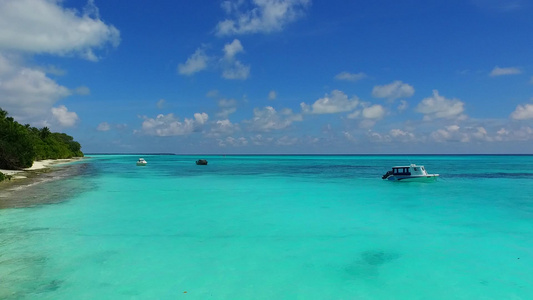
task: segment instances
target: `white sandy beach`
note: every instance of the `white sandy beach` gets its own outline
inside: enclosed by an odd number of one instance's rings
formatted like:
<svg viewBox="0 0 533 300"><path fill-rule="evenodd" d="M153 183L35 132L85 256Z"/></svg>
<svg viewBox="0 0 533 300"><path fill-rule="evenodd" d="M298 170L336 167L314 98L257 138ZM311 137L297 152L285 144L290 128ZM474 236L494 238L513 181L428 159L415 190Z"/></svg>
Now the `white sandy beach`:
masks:
<svg viewBox="0 0 533 300"><path fill-rule="evenodd" d="M36 161L33 164L30 168L26 168L22 170L10 170L0 169L0 172L6 175L8 175L12 176L12 179L22 179L27 177L22 174L27 171L41 170L44 169L49 168L54 165L58 165L75 161L81 159L79 158L74 158L70 159L51 159Z"/></svg>

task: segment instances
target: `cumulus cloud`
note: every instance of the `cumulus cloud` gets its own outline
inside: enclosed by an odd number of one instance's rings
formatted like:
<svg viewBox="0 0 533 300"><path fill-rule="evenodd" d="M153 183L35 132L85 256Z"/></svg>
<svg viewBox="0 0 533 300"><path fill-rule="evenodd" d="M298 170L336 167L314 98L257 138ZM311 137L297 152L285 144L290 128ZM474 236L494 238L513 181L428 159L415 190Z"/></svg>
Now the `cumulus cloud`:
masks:
<svg viewBox="0 0 533 300"><path fill-rule="evenodd" d="M222 1L222 8L230 17L218 23L216 27L216 34L220 36L259 33L268 33L280 31L288 24L296 20L300 17L304 15L305 11L312 1L309 0L237 0L233 1Z"/></svg>
<svg viewBox="0 0 533 300"><path fill-rule="evenodd" d="M74 112L69 112L66 106L62 105L58 106L60 107L55 107L51 108L52 115L53 115L55 119L61 126L66 127L71 127L75 125L78 120L78 115Z"/></svg>
<svg viewBox="0 0 533 300"><path fill-rule="evenodd" d="M533 119L533 104L526 104L522 105L518 105L511 115L511 118L515 120L520 120Z"/></svg>
<svg viewBox="0 0 533 300"><path fill-rule="evenodd" d="M159 136L170 136L187 135L192 133L199 129L202 125L206 123L208 119L208 115L205 113L195 113L193 119L186 118L182 122L171 113L166 115L160 114L155 118L149 118L145 116L143 118L142 129L145 134Z"/></svg>
<svg viewBox="0 0 533 300"><path fill-rule="evenodd" d="M238 39L234 39L231 43L225 45L223 49L225 59L232 59L236 56L235 55L244 51L244 49L241 43Z"/></svg>
<svg viewBox="0 0 533 300"><path fill-rule="evenodd" d="M228 79L235 79L244 80L248 78L250 73L250 67L251 66L242 64L240 61L236 61L231 64L231 65L224 68L222 75L223 78Z"/></svg>
<svg viewBox="0 0 533 300"><path fill-rule="evenodd" d="M299 114L295 114L289 109L284 109L279 112L277 112L272 106L268 106L262 109L256 108L254 110L254 117L250 120L243 121L248 125L252 131L267 131L278 130L286 128L290 126L293 122L298 121L302 121L303 117Z"/></svg>
<svg viewBox="0 0 533 300"><path fill-rule="evenodd" d="M50 113L52 106L59 100L70 95L71 91L67 88L58 84L47 76L42 70L29 68L16 64L17 58L8 57L0 53L0 105L3 109L8 111L13 117L20 121L34 121L38 118L43 118Z"/></svg>
<svg viewBox="0 0 533 300"><path fill-rule="evenodd" d="M391 129L389 132L390 136L391 136L397 139L405 141L409 141L414 140L415 136L413 133L399 129Z"/></svg>
<svg viewBox="0 0 533 300"><path fill-rule="evenodd" d="M234 57L239 53L244 52L244 49L240 41L235 39L230 43L226 44L223 49L224 56L221 62L223 70L222 77L226 79L238 79L243 80L248 78L250 71L250 66L244 64L238 60Z"/></svg>
<svg viewBox="0 0 533 300"><path fill-rule="evenodd" d="M533 140L533 130L531 127L527 126L523 126L519 128L511 129L501 128L501 129L497 131L497 135L495 136L495 140L500 141L528 141Z"/></svg>
<svg viewBox="0 0 533 300"><path fill-rule="evenodd" d="M451 125L441 129L439 129L431 133L430 138L437 142L457 142L466 143L474 141L480 141L491 142L495 140L492 136L489 135L486 129L482 126L472 126L463 128L457 125Z"/></svg>
<svg viewBox="0 0 533 300"><path fill-rule="evenodd" d="M431 137L434 141L439 142L444 142L452 140L465 142L468 141L468 140L465 135L461 134L459 130L460 126L456 125L452 125L446 127L442 129L439 129L431 133Z"/></svg>
<svg viewBox="0 0 533 300"><path fill-rule="evenodd" d="M120 31L113 26L105 24L99 17L98 12L93 0L89 0L86 9L81 13L73 9L68 9L61 6L64 1L50 0L2 0L0 4L0 50L33 53L47 53L59 55L77 54L88 60L95 61L99 59L94 51L109 45L116 48L120 42Z"/></svg>
<svg viewBox="0 0 533 300"><path fill-rule="evenodd" d="M229 135L233 134L235 132L240 130L239 126L238 125L233 123L228 119L223 119L225 120L218 120L211 125L211 127L210 131L207 135L207 136L212 137L217 137Z"/></svg>
<svg viewBox="0 0 533 300"><path fill-rule="evenodd" d="M326 94L325 97L321 98L317 100L311 105L302 102L300 105L304 113L323 114L330 114L351 111L355 109L359 105L360 101L357 97L349 98L344 92L337 90L331 91L331 95Z"/></svg>
<svg viewBox="0 0 533 300"><path fill-rule="evenodd" d="M274 138L272 137L267 137L260 134L258 134L256 135L251 137L250 139L253 144L257 146L273 144Z"/></svg>
<svg viewBox="0 0 533 300"><path fill-rule="evenodd" d="M511 75L521 74L522 72L520 69L515 67L501 68L497 66L490 72L489 76L494 77L500 76Z"/></svg>
<svg viewBox="0 0 533 300"><path fill-rule="evenodd" d="M185 63L179 64L177 69L179 74L189 76L209 68L217 69L222 71L221 78L233 80L244 80L249 78L251 66L243 63L236 58L239 53L244 53L244 48L238 39L234 39L232 42L225 44L222 50L222 55L216 56L210 56L206 54L205 47L200 47L187 59Z"/></svg>
<svg viewBox="0 0 533 300"><path fill-rule="evenodd" d="M362 111L362 116L367 119L382 119L385 114L385 110L383 106L379 105L371 105L373 106L365 107Z"/></svg>
<svg viewBox="0 0 533 300"><path fill-rule="evenodd" d="M361 72L357 73L341 72L335 76L335 79L340 80L351 81L355 82L368 77L365 73Z"/></svg>
<svg viewBox="0 0 533 300"><path fill-rule="evenodd" d="M206 54L204 48L198 48L192 56L188 58L184 64L178 64L178 70L179 74L186 75L191 75L195 73L199 72L207 68L210 58Z"/></svg>
<svg viewBox="0 0 533 300"><path fill-rule="evenodd" d="M453 119L457 118L461 119L465 119L466 115L463 114L464 108L464 103L457 99L447 99L444 97L439 95L438 91L434 89L432 97L425 98L419 103L416 109L417 112L424 114L424 120L430 120L442 118L447 119Z"/></svg>
<svg viewBox="0 0 533 300"><path fill-rule="evenodd" d="M376 98L385 98L393 100L400 98L412 97L415 91L411 85L401 82L403 81L395 81L389 84L380 86L375 86L372 92L372 96Z"/></svg>

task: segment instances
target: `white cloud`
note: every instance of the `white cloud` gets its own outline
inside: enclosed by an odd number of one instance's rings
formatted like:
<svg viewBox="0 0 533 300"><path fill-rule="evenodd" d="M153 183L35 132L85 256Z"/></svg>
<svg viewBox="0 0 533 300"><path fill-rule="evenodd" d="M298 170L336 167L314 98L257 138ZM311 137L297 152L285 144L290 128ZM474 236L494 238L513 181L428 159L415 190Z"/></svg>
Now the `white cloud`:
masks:
<svg viewBox="0 0 533 300"><path fill-rule="evenodd" d="M244 49L241 43L238 39L234 39L232 43L226 44L223 49L224 55L226 59L233 59L236 54L244 51Z"/></svg>
<svg viewBox="0 0 533 300"><path fill-rule="evenodd" d="M330 114L351 111L355 109L359 104L359 100L356 96L349 100L348 96L341 91L337 90L331 91L331 96L326 94L324 98L321 98L317 100L310 106L302 102L300 105L304 113L323 114Z"/></svg>
<svg viewBox="0 0 533 300"><path fill-rule="evenodd" d="M515 129L509 129L501 128L501 129L497 131L497 135L494 140L501 141L528 141L533 140L533 130L531 127L527 126L522 126L522 127Z"/></svg>
<svg viewBox="0 0 533 300"><path fill-rule="evenodd" d="M74 126L79 119L76 113L74 112L69 112L66 106L62 105L58 106L60 107L55 107L51 108L52 115L53 115L56 120L61 126L66 127L70 127Z"/></svg>
<svg viewBox="0 0 533 300"><path fill-rule="evenodd" d="M204 49L199 48L192 56L188 58L186 62L178 65L178 72L183 75L191 75L195 73L199 72L207 68L210 58L206 55Z"/></svg>
<svg viewBox="0 0 533 300"><path fill-rule="evenodd" d="M206 123L208 120L208 115L205 113L196 113L195 112L194 117L196 124L202 125Z"/></svg>
<svg viewBox="0 0 533 300"><path fill-rule="evenodd" d="M41 67L41 68L45 73L54 75L59 76L63 76L67 74L67 71L56 66L52 65L48 65L48 66Z"/></svg>
<svg viewBox="0 0 533 300"><path fill-rule="evenodd" d="M391 136L397 139L403 140L406 141L410 140L414 140L415 136L413 133L399 129L391 129L389 133L390 135Z"/></svg>
<svg viewBox="0 0 533 300"><path fill-rule="evenodd" d="M494 77L499 76L512 75L521 74L522 72L520 69L515 67L501 68L497 66L490 72L489 76Z"/></svg>
<svg viewBox="0 0 533 300"><path fill-rule="evenodd" d="M468 140L466 136L459 131L460 127L457 125L451 125L443 129L439 129L431 133L431 137L434 141L439 142L444 142L453 140L467 142Z"/></svg>
<svg viewBox="0 0 533 300"><path fill-rule="evenodd" d="M218 140L219 144L219 146L224 147L231 146L236 147L240 147L248 145L248 141L246 138L242 137L237 138L231 137L227 137L227 138Z"/></svg>
<svg viewBox="0 0 533 300"><path fill-rule="evenodd" d="M221 36L226 35L262 33L268 33L282 30L284 26L294 21L304 14L305 10L310 4L311 0L254 0L248 1L239 0L235 1L223 1L222 7L226 13L231 15L232 17L218 23L216 27L216 33ZM243 11L242 8L250 8Z"/></svg>
<svg viewBox="0 0 533 300"><path fill-rule="evenodd" d="M385 109L380 105L372 105L374 106L366 107L362 110L362 114L364 118L369 119L382 119L385 114Z"/></svg>
<svg viewBox="0 0 533 300"><path fill-rule="evenodd" d="M142 129L145 134L159 136L168 136L187 135L192 133L206 123L208 119L208 115L205 113L194 113L194 119L185 118L183 122L182 122L171 113L166 115L160 114L155 118L143 117Z"/></svg>
<svg viewBox="0 0 533 300"><path fill-rule="evenodd" d="M251 66L242 64L240 61L235 61L232 65L228 66L223 70L222 77L226 79L235 79L244 80L248 78L250 73L250 67Z"/></svg>
<svg viewBox="0 0 533 300"><path fill-rule="evenodd" d="M284 136L276 140L276 145L285 146L289 146L297 144L299 140L297 139L299 138L293 137Z"/></svg>
<svg viewBox="0 0 533 300"><path fill-rule="evenodd" d="M97 130L100 131L108 131L112 128L111 127L108 122L104 122L100 123L97 127Z"/></svg>
<svg viewBox="0 0 533 300"><path fill-rule="evenodd" d="M341 72L335 76L335 79L339 80L354 81L354 82L369 77L364 73L363 72L357 73Z"/></svg>
<svg viewBox="0 0 533 300"><path fill-rule="evenodd" d="M478 141L491 142L497 139L489 135L487 131L483 126L479 126L461 127L457 125L452 125L446 127L442 129L439 129L431 133L430 138L437 142L448 142L452 141L456 142L467 143L474 141Z"/></svg>
<svg viewBox="0 0 533 300"><path fill-rule="evenodd" d="M228 119L223 119L225 120L218 120L212 124L211 129L207 136L212 137L219 137L221 136L233 134L234 132L239 131L239 126L236 124L230 123L232 122Z"/></svg>
<svg viewBox="0 0 533 300"><path fill-rule="evenodd" d="M2 0L0 4L0 50L15 51L30 53L49 53L59 55L66 55L75 53L89 60L99 60L94 50L102 48L109 44L116 48L120 42L120 33L114 26L105 24L99 17L93 0L89 1L83 15L73 9L67 9L60 6L64 1L52 0Z"/></svg>
<svg viewBox="0 0 533 300"><path fill-rule="evenodd" d="M438 90L433 90L433 96L423 99L418 105L416 109L417 112L424 114L424 120L430 120L442 118L449 119L459 118L460 119L465 119L466 115L463 114L464 108L464 103L457 99L447 99L444 97L439 95Z"/></svg>
<svg viewBox="0 0 533 300"><path fill-rule="evenodd" d="M262 109L254 108L254 116L252 120L248 120L243 122L249 124L251 131L267 131L278 130L286 128L290 126L293 122L298 121L302 121L302 116L299 114L295 114L289 109L284 109L279 112L277 112L272 106L268 106Z"/></svg>
<svg viewBox="0 0 533 300"><path fill-rule="evenodd" d="M257 146L266 145L273 143L274 139L273 137L266 137L260 134L258 134L256 135L251 137L250 139L253 144Z"/></svg>
<svg viewBox="0 0 533 300"><path fill-rule="evenodd" d="M402 82L403 81L395 81L387 85L377 86L373 87L372 96L376 98L385 98L393 100L399 98L404 98L413 96L414 92L415 92L414 88L410 85Z"/></svg>
<svg viewBox="0 0 533 300"><path fill-rule="evenodd" d="M178 74L189 76L206 69L209 67L217 68L222 70L221 78L243 80L249 78L251 66L244 64L236 58L237 54L245 52L241 43L238 39L234 39L231 43L226 43L222 49L223 54L221 57L213 56L208 56L205 51L204 47L199 48L189 57L185 63L178 65ZM208 95L212 98L213 94Z"/></svg>
<svg viewBox="0 0 533 300"><path fill-rule="evenodd" d="M57 84L54 80L50 79L42 70L27 68L16 64L17 58L8 57L0 54L0 107L7 111L15 118L20 121L42 119L49 114L52 107L57 101L72 94L68 88Z"/></svg>
<svg viewBox="0 0 533 300"><path fill-rule="evenodd" d="M357 138L353 136L350 132L345 131L344 130L343 135L348 141L355 142L357 141Z"/></svg>
<svg viewBox="0 0 533 300"><path fill-rule="evenodd" d="M520 120L533 119L533 104L526 104L522 105L518 105L511 115L511 118L515 120Z"/></svg>
<svg viewBox="0 0 533 300"><path fill-rule="evenodd" d="M268 95L268 99L271 100L275 100L277 97L277 95L276 91L272 90L271 90Z"/></svg>
<svg viewBox="0 0 533 300"><path fill-rule="evenodd" d="M244 49L242 45L239 40L235 39L233 42L226 44L223 49L224 54L224 58L220 61L223 69L222 77L226 79L238 79L243 80L249 78L250 69L250 65L245 65L235 58L236 54L244 52Z"/></svg>
<svg viewBox="0 0 533 300"><path fill-rule="evenodd" d="M476 127L474 131L471 134L472 137L477 140L492 141L492 138L488 136L488 134L487 130L483 127Z"/></svg>
<svg viewBox="0 0 533 300"><path fill-rule="evenodd" d="M367 133L368 138L373 141L376 142L391 142L392 139L391 139L390 135L386 134L380 134L380 133L369 130Z"/></svg>
<svg viewBox="0 0 533 300"><path fill-rule="evenodd" d="M408 107L409 106L407 101L403 100L400 100L400 103L397 108L399 112L405 111Z"/></svg>
<svg viewBox="0 0 533 300"><path fill-rule="evenodd" d="M359 118L359 117L361 114L361 110L356 110L354 111L347 116L349 120L350 119L354 119Z"/></svg>
<svg viewBox="0 0 533 300"><path fill-rule="evenodd" d="M217 117L225 119L230 115L237 111L236 104L237 106L237 101L233 99L222 99L218 101L218 106L219 106L221 110L217 113Z"/></svg>

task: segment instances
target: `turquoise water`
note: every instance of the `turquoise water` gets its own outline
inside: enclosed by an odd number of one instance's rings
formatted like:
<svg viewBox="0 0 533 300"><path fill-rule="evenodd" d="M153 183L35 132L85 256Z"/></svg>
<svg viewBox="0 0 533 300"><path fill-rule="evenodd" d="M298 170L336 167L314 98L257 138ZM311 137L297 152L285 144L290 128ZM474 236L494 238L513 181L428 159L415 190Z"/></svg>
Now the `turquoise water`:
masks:
<svg viewBox="0 0 533 300"><path fill-rule="evenodd" d="M0 299L402 299L533 299L533 156L312 156L216 156L206 157L145 155L148 167L135 166L138 156L118 155L95 155L84 161L83 174L30 187L60 198L50 204L0 210ZM442 174L436 183L399 183L382 181L380 176L392 166L410 163L424 164L428 172ZM210 165L196 167L194 160L205 157Z"/></svg>

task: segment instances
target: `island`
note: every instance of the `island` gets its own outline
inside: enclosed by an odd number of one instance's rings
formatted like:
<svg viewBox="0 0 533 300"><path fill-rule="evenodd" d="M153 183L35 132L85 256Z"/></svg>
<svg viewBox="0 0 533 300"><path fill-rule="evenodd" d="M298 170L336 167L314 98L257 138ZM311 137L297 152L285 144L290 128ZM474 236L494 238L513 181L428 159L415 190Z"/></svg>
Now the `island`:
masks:
<svg viewBox="0 0 533 300"><path fill-rule="evenodd" d="M9 117L8 112L0 108L0 169L17 171L27 169L32 167L36 161L55 160L78 158L85 156L81 150L81 145L70 136L64 133L51 132L48 127L39 128L33 127L28 124L20 124L11 117ZM11 179L11 175L0 172L0 181Z"/></svg>

